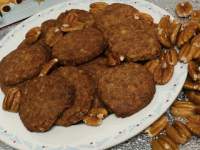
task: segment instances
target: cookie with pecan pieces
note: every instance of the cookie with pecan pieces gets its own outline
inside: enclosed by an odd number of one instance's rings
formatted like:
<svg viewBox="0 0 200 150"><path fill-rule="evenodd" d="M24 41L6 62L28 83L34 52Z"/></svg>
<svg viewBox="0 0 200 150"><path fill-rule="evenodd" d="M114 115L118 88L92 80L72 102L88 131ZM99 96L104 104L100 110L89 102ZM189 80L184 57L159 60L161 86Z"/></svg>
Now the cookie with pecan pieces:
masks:
<svg viewBox="0 0 200 150"><path fill-rule="evenodd" d="M49 59L49 55L48 51L41 46L37 45L36 46L24 48L25 49L17 49L13 51L2 59L0 63L0 83L4 85L14 85L37 76L40 72L42 65L48 61Z"/></svg>
<svg viewBox="0 0 200 150"><path fill-rule="evenodd" d="M153 77L147 69L141 65L132 63L128 63L130 64L125 64L115 67L113 67L106 71L106 72L99 81L98 85L98 89L99 95L101 99L105 104L107 106L119 117L126 117L131 115L142 109L144 107L149 104L153 97L155 92L155 84L153 78Z"/></svg>
<svg viewBox="0 0 200 150"><path fill-rule="evenodd" d="M51 75L49 76L39 77L29 81L28 82L24 88L22 92L22 98L20 106L19 113L21 119L24 125L29 131L36 132L44 132L49 130L53 125L57 119L62 113L63 111L71 106L74 91L73 90L73 86L72 88L66 79L60 76Z"/></svg>
<svg viewBox="0 0 200 150"><path fill-rule="evenodd" d="M87 29L71 32L67 34L56 43L53 48L52 53L55 58L58 58L61 63L65 65L79 65L89 61L96 57L102 53L104 49L104 39L102 33L98 30L94 28L85 28Z"/></svg>
<svg viewBox="0 0 200 150"><path fill-rule="evenodd" d="M57 76L61 76L65 78L75 89L73 104L70 108L66 109L56 123L57 125L68 126L75 124L82 120L83 120L84 116L88 113L91 108L94 98L95 87L93 81L88 75L85 71L77 69L78 68L72 67L61 67L53 73L53 74Z"/></svg>

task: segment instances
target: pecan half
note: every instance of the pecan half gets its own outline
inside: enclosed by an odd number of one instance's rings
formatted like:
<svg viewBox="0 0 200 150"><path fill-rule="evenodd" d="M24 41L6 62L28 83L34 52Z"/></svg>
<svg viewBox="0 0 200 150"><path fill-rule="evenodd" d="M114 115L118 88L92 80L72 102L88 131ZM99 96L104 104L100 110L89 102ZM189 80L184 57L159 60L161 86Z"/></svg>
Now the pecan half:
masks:
<svg viewBox="0 0 200 150"><path fill-rule="evenodd" d="M49 61L49 62L44 65L43 64L42 70L41 70L39 75L40 77L43 76L47 75L52 68L58 63L58 59L56 58L53 59Z"/></svg>
<svg viewBox="0 0 200 150"><path fill-rule="evenodd" d="M183 132L179 126L177 127L178 126L175 127L174 125L170 126L172 125L168 125L166 129L166 133L168 137L169 136L175 143L180 144L185 144L186 143L188 139L187 138L183 133Z"/></svg>
<svg viewBox="0 0 200 150"><path fill-rule="evenodd" d="M92 108L90 112L83 120L84 123L91 126L97 126L101 124L103 119L108 115L108 111L104 108Z"/></svg>
<svg viewBox="0 0 200 150"><path fill-rule="evenodd" d="M174 66L170 65L165 61L167 60L161 60L161 61L154 71L154 79L157 84L162 85L163 85L169 82L170 79L172 78L174 70Z"/></svg>
<svg viewBox="0 0 200 150"><path fill-rule="evenodd" d="M178 54L176 50L177 49L172 48L172 49L166 51L165 54L165 58L167 63L173 66L175 66L177 64L178 60Z"/></svg>
<svg viewBox="0 0 200 150"><path fill-rule="evenodd" d="M191 44L192 44L191 51L193 51L193 59L199 59L200 57L200 34L197 35L192 39Z"/></svg>
<svg viewBox="0 0 200 150"><path fill-rule="evenodd" d="M175 45L177 40L178 35L181 28L181 23L178 22L174 20L171 25L171 31L170 40L173 45Z"/></svg>
<svg viewBox="0 0 200 150"><path fill-rule="evenodd" d="M178 145L171 140L168 136L164 135L160 137L159 138L159 143L162 145L163 149L164 150L168 150L166 149L173 150L178 150Z"/></svg>
<svg viewBox="0 0 200 150"><path fill-rule="evenodd" d="M182 101L179 101L175 102L172 106L170 110L171 114L176 117L185 117L191 115L193 115L195 112L196 107L193 103L189 102Z"/></svg>
<svg viewBox="0 0 200 150"><path fill-rule="evenodd" d="M200 10L193 10L191 16L191 20L194 21L200 22Z"/></svg>
<svg viewBox="0 0 200 150"><path fill-rule="evenodd" d="M200 124L200 115L193 115L186 117L189 122L193 123Z"/></svg>
<svg viewBox="0 0 200 150"><path fill-rule="evenodd" d="M184 25L182 25L180 34L178 36L177 42L177 46L180 47L186 43L189 42L190 39L195 35L199 28L199 24L196 22L192 22L192 21Z"/></svg>
<svg viewBox="0 0 200 150"><path fill-rule="evenodd" d="M63 35L61 31L58 27L50 27L52 28L48 29L47 33L45 35L45 42L49 47L53 47L63 36Z"/></svg>
<svg viewBox="0 0 200 150"><path fill-rule="evenodd" d="M180 50L179 55L179 61L184 62L182 63L186 63L192 60L193 56L193 51L191 51L191 45L189 43L185 43L187 44L184 44Z"/></svg>
<svg viewBox="0 0 200 150"><path fill-rule="evenodd" d="M200 80L200 74L199 67L194 61L190 61L188 67L188 71L191 78L195 81Z"/></svg>
<svg viewBox="0 0 200 150"><path fill-rule="evenodd" d="M187 1L185 2L181 2L176 5L176 12L179 17L187 17L191 15L193 8L191 3Z"/></svg>
<svg viewBox="0 0 200 150"><path fill-rule="evenodd" d="M189 99L189 101L190 101L197 105L200 105L200 92L196 91L190 91L186 93L186 94Z"/></svg>
<svg viewBox="0 0 200 150"><path fill-rule="evenodd" d="M153 59L155 60L151 60L146 63L145 66L149 71L150 73L154 74L154 72L156 68L156 66L157 68L160 62L160 60L158 59Z"/></svg>
<svg viewBox="0 0 200 150"><path fill-rule="evenodd" d="M157 30L158 34L158 38L161 44L166 47L168 48L172 46L171 43L170 39L170 35L171 31L169 30L171 30L170 26L171 26L170 20L170 16L165 16L163 17L162 17L158 25L158 32Z"/></svg>
<svg viewBox="0 0 200 150"><path fill-rule="evenodd" d="M25 38L26 43L31 44L32 44L38 40L41 34L41 28L39 27L35 27L31 29L26 33Z"/></svg>
<svg viewBox="0 0 200 150"><path fill-rule="evenodd" d="M189 121L189 122L186 123L186 125L190 131L194 134L198 136L200 136L200 131L199 124L194 123Z"/></svg>
<svg viewBox="0 0 200 150"><path fill-rule="evenodd" d="M5 97L3 101L3 108L4 110L14 112L18 112L20 103L21 93L19 89L17 88L10 88L5 95Z"/></svg>
<svg viewBox="0 0 200 150"><path fill-rule="evenodd" d="M178 150L179 149L177 144L171 139L166 135L163 135L159 137L160 141L160 142L165 149Z"/></svg>
<svg viewBox="0 0 200 150"><path fill-rule="evenodd" d="M160 132L164 130L168 123L168 118L165 116L163 116L161 117L149 127L145 130L145 133L149 134L147 135L151 137L157 136Z"/></svg>
<svg viewBox="0 0 200 150"><path fill-rule="evenodd" d="M164 150L164 149L159 141L161 140L159 139L155 139L157 140L152 140L151 143L152 150Z"/></svg>
<svg viewBox="0 0 200 150"><path fill-rule="evenodd" d="M90 4L90 10L89 11L93 14L95 15L100 13L109 5L107 3L103 2L97 2Z"/></svg>
<svg viewBox="0 0 200 150"><path fill-rule="evenodd" d="M190 90L195 90L200 91L200 83L191 81L190 80L186 80L186 82L184 84L183 88Z"/></svg>

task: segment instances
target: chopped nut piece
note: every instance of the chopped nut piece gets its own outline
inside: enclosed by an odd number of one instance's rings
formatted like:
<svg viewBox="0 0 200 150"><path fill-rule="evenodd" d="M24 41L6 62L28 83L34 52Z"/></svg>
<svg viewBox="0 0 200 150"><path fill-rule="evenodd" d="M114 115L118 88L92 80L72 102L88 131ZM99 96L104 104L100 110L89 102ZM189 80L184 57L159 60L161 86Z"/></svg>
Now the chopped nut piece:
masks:
<svg viewBox="0 0 200 150"><path fill-rule="evenodd" d="M191 78L195 81L200 80L200 74L199 67L195 62L191 61L190 60L188 67L188 71Z"/></svg>
<svg viewBox="0 0 200 150"><path fill-rule="evenodd" d="M103 119L108 115L108 111L104 108L92 108L90 112L83 120L85 124L92 126L97 126L101 124Z"/></svg>
<svg viewBox="0 0 200 150"><path fill-rule="evenodd" d="M184 44L179 53L179 60L182 62L186 63L190 61L191 60L192 60L193 55L193 51L191 51L191 45L189 43L185 43L187 44Z"/></svg>
<svg viewBox="0 0 200 150"><path fill-rule="evenodd" d="M191 3L187 1L188 2L181 2L176 5L176 12L179 17L187 17L191 15L193 8Z"/></svg>
<svg viewBox="0 0 200 150"><path fill-rule="evenodd" d="M90 10L89 11L93 14L95 15L100 13L109 5L107 3L103 2L97 2L90 4Z"/></svg>
<svg viewBox="0 0 200 150"><path fill-rule="evenodd" d="M191 15L191 20L194 21L200 22L200 10L193 10L192 14Z"/></svg>
<svg viewBox="0 0 200 150"><path fill-rule="evenodd" d="M165 60L166 58L167 63L173 66L175 66L177 64L178 60L178 54L176 50L177 49L172 48L172 49L166 51L165 56Z"/></svg>
<svg viewBox="0 0 200 150"><path fill-rule="evenodd" d="M3 109L9 111L14 112L18 112L20 103L21 93L19 89L17 88L10 88L7 92L3 101Z"/></svg>
<svg viewBox="0 0 200 150"><path fill-rule="evenodd" d="M63 36L62 32L61 31L58 27L51 27L47 32L45 35L45 42L49 47L53 47Z"/></svg>
<svg viewBox="0 0 200 150"><path fill-rule="evenodd" d="M185 89L194 90L200 91L200 83L196 82L188 81L188 80L184 83L184 87Z"/></svg>
<svg viewBox="0 0 200 150"><path fill-rule="evenodd" d="M28 44L32 44L38 40L41 34L41 28L39 27L35 27L31 29L26 33L25 38L25 39Z"/></svg>
<svg viewBox="0 0 200 150"><path fill-rule="evenodd" d="M58 63L58 59L56 58L55 58L51 60L43 66L41 71L39 75L40 77L43 76L47 75L52 68Z"/></svg>
<svg viewBox="0 0 200 150"><path fill-rule="evenodd" d="M168 123L168 118L165 116L163 116L161 117L149 127L144 131L148 134L148 136L152 137L157 136L160 132L164 130Z"/></svg>
<svg viewBox="0 0 200 150"><path fill-rule="evenodd" d="M189 101L190 101L197 105L200 105L200 93L196 91L190 91L186 93L186 94L189 99Z"/></svg>
<svg viewBox="0 0 200 150"><path fill-rule="evenodd" d="M163 85L169 82L170 79L172 78L174 70L174 66L170 65L165 61L167 60L161 60L160 64L157 66L154 72L154 79L157 84Z"/></svg>
<svg viewBox="0 0 200 150"><path fill-rule="evenodd" d="M195 35L199 28L199 24L196 22L192 22L192 21L184 25L182 25L181 31L179 35L178 36L177 42L177 46L180 47L186 43L189 42L190 39Z"/></svg>
<svg viewBox="0 0 200 150"><path fill-rule="evenodd" d="M186 125L190 131L194 134L198 136L200 136L200 131L199 124L194 123L189 121L189 122L186 123Z"/></svg>
<svg viewBox="0 0 200 150"><path fill-rule="evenodd" d="M177 40L178 34L181 28L181 23L178 22L174 20L171 25L171 31L170 40L173 45L175 45Z"/></svg>
<svg viewBox="0 0 200 150"><path fill-rule="evenodd" d="M145 66L149 71L150 73L154 74L154 72L157 66L159 65L160 61L159 59L153 59L155 60L148 61L145 65Z"/></svg>
<svg viewBox="0 0 200 150"><path fill-rule="evenodd" d="M170 16L165 16L163 17L162 17L158 25L158 38L161 44L166 47L169 48L172 46L170 40L170 35L171 31L169 30L171 30L170 25L171 25L170 20Z"/></svg>
<svg viewBox="0 0 200 150"><path fill-rule="evenodd" d="M184 136L183 135L180 131L181 130L177 130L174 126L168 125L166 129L166 133L168 137L169 136L172 140L178 144L183 144L187 142L187 138Z"/></svg>

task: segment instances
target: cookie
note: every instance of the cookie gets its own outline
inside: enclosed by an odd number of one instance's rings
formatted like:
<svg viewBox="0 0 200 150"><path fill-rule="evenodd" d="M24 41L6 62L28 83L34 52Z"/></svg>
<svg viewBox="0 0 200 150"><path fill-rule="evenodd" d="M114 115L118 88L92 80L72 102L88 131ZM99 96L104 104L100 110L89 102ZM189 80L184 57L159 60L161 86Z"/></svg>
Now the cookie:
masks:
<svg viewBox="0 0 200 150"><path fill-rule="evenodd" d="M125 64L115 67L110 68L102 77L99 81L98 88L99 95L101 99L105 104L107 106L119 117L127 117L135 113L140 110L144 107L149 104L153 97L155 92L155 84L153 78L153 76L149 73L147 69L141 65L132 63L128 63L130 64Z"/></svg>
<svg viewBox="0 0 200 150"><path fill-rule="evenodd" d="M61 76L65 78L75 89L75 95L74 93L75 98L73 100L73 104L70 108L66 109L56 123L57 125L68 126L75 124L81 121L83 118L89 111L91 107L94 97L94 90L95 90L93 81L92 80L88 75L87 73L86 73L82 70L80 70L74 67L61 67L53 73L53 74L57 76Z"/></svg>
<svg viewBox="0 0 200 150"><path fill-rule="evenodd" d="M58 58L61 63L61 64L68 65L79 65L89 61L96 57L102 53L104 49L104 40L103 36L100 31L94 28L86 28L86 29L78 31L71 32L67 34L56 43L53 48L52 53L55 58Z"/></svg>
<svg viewBox="0 0 200 150"><path fill-rule="evenodd" d="M53 125L57 119L62 113L63 111L71 106L73 94L73 89L63 77L59 76L53 76L49 75L51 76L39 77L34 79L28 82L25 87L22 93L22 100L20 105L19 114L22 121L24 125L29 131L36 132L44 132L49 130Z"/></svg>
<svg viewBox="0 0 200 150"><path fill-rule="evenodd" d="M37 45L37 46L25 48L23 49L18 49L13 51L2 59L0 63L0 84L7 85L14 85L24 81L32 78L38 75L41 69L42 65L48 61L49 59L49 55L47 51L41 46Z"/></svg>

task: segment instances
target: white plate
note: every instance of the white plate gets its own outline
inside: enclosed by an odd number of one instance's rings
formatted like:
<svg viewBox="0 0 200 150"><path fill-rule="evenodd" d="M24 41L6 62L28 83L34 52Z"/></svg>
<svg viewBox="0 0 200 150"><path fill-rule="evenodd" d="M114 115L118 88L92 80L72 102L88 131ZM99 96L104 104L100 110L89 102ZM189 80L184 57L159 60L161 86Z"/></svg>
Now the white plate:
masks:
<svg viewBox="0 0 200 150"><path fill-rule="evenodd" d="M55 127L47 133L32 133L26 130L17 114L6 112L2 110L2 101L4 96L2 92L0 94L0 139L13 147L24 150L42 150L46 149L51 150L81 150L104 149L120 143L136 135L142 131L162 115L174 101L181 89L186 78L187 72L187 65L179 63L175 66L175 71L173 77L169 83L164 86L156 86L156 93L151 103L141 111L125 119L117 118L113 115L111 115L105 119L102 125L98 127L91 127L83 124L79 125L75 125L67 128L61 127ZM38 14L37 14L23 22L7 35L3 39L0 43L0 59L14 49L22 41L27 30L35 26L39 25L44 21L48 19L57 17L59 13L63 12L64 10L73 8L88 9L90 3L95 2L94 0L73 0L60 4L45 10ZM148 2L140 0L105 0L109 3L117 2L126 3L132 5L138 9L152 15L157 23L163 15L169 14L166 11Z"/></svg>

